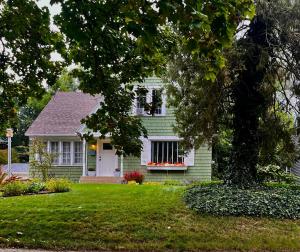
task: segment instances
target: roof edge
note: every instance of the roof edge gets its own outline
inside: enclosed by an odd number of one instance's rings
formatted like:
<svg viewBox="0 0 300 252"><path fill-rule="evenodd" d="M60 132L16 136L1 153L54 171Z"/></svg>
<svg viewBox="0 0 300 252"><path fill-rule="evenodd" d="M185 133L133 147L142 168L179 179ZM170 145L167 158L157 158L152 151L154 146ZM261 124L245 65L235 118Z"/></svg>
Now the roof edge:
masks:
<svg viewBox="0 0 300 252"><path fill-rule="evenodd" d="M76 133L72 134L27 134L26 132L25 136L31 137L40 136L58 136L56 137L65 136L78 136Z"/></svg>

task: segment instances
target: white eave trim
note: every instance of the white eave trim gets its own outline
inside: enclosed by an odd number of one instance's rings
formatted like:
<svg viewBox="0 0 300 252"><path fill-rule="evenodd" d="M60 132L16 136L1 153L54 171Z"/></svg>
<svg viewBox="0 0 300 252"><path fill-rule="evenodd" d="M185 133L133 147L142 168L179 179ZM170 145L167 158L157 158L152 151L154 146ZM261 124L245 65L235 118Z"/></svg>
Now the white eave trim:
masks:
<svg viewBox="0 0 300 252"><path fill-rule="evenodd" d="M74 137L79 136L75 133L73 134L25 134L25 136L32 137L36 137L43 136L47 137L48 136L55 136L57 137L64 136L62 137L67 136L72 137L76 136Z"/></svg>
<svg viewBox="0 0 300 252"><path fill-rule="evenodd" d="M153 141L158 140L162 140L177 141L181 140L183 139L177 136L148 136L148 140Z"/></svg>

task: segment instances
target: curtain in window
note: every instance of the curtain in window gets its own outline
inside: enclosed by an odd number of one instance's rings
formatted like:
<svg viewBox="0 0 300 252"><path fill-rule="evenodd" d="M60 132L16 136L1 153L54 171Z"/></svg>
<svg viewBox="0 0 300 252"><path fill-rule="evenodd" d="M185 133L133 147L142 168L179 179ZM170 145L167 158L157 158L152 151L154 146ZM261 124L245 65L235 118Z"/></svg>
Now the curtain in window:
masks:
<svg viewBox="0 0 300 252"><path fill-rule="evenodd" d="M50 151L53 155L54 153L53 162L54 164L58 164L59 162L59 142L50 142Z"/></svg>
<svg viewBox="0 0 300 252"><path fill-rule="evenodd" d="M74 163L77 164L82 164L83 162L83 147L82 142L74 142Z"/></svg>
<svg viewBox="0 0 300 252"><path fill-rule="evenodd" d="M62 145L62 163L65 164L70 164L71 162L71 143L69 142L63 142Z"/></svg>

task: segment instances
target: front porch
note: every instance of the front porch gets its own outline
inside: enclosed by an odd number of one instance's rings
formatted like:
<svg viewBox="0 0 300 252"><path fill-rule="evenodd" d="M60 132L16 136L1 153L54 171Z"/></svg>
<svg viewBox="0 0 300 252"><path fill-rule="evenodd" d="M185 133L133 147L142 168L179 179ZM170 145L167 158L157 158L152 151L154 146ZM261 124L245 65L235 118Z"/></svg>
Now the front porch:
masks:
<svg viewBox="0 0 300 252"><path fill-rule="evenodd" d="M109 137L104 139L94 139L93 141L87 142L83 139L83 158L82 175L79 181L84 183L88 182L94 182L105 183L106 181L109 183L118 183L123 180L123 157L116 155L116 149L111 145Z"/></svg>

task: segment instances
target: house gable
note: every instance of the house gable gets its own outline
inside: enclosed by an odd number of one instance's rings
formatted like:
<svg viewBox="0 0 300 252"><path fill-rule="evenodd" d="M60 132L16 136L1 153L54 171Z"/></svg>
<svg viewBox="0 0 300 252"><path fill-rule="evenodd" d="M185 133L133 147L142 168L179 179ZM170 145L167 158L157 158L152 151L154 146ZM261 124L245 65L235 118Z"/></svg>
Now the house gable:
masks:
<svg viewBox="0 0 300 252"><path fill-rule="evenodd" d="M42 111L26 132L25 135L33 137L36 136L76 136L77 129L79 128L81 124L80 121L87 116L90 112L99 102L99 97L95 97L90 95L79 92L57 92Z"/></svg>

